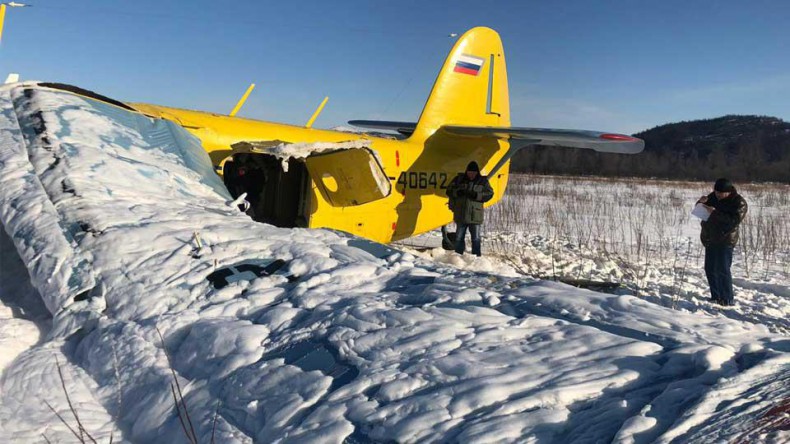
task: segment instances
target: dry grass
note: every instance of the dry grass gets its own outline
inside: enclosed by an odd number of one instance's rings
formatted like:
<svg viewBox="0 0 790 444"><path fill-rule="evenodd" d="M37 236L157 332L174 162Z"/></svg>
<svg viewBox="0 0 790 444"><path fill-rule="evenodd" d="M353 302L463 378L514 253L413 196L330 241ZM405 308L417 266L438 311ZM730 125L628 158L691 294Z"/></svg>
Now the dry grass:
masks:
<svg viewBox="0 0 790 444"><path fill-rule="evenodd" d="M57 356L55 359L59 380L70 412L74 418L76 426L76 431L69 423L48 401L44 400L44 403L48 408L57 418L74 436L80 444L85 444L89 442L95 444L99 444L84 426L75 407L71 399L64 376L63 370ZM46 435L42 432L42 437L48 442L50 442ZM113 437L111 434L109 442L112 444Z"/></svg>
<svg viewBox="0 0 790 444"><path fill-rule="evenodd" d="M155 328L160 340L160 344L165 354L171 375L170 390L176 412L186 440L190 443L195 444L199 442L179 380L173 365L171 356L166 347L164 338L160 330ZM63 424L79 443L86 444L98 444L97 440L91 435L83 424L78 410L72 400L60 361L55 357L56 366L59 380L69 411L73 417L75 426L71 425L67 419L46 400L42 401L59 421ZM120 416L123 400L120 373L120 367L115 347L113 345L113 368L116 380L118 392L117 396L118 410L116 414L116 418ZM215 443L219 414L220 402L217 398L213 415L210 443ZM51 442L46 433L40 434L45 442ZM110 433L109 444L113 444L114 433Z"/></svg>
<svg viewBox="0 0 790 444"><path fill-rule="evenodd" d="M487 213L486 231L521 232L544 237L553 243L572 244L575 248L600 257L609 257L628 262L636 266L668 262L678 267L688 267L690 262L700 263L703 249L698 240L699 226L689 213L697 198L710 192L711 183L607 178L512 175L506 197ZM746 277L766 277L771 270L779 267L786 274L788 266L786 256L790 250L790 184L744 184L738 188L749 204L749 213L741 228L741 239L735 254L740 258L733 267L741 267ZM493 242L490 247L495 253L506 255L517 253L518 246L508 242Z"/></svg>

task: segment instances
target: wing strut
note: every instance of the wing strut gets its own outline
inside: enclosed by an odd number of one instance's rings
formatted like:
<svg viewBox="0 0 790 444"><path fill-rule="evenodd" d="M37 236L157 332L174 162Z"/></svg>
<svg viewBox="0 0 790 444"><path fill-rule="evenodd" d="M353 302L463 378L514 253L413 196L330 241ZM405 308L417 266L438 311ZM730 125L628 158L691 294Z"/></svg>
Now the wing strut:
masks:
<svg viewBox="0 0 790 444"><path fill-rule="evenodd" d="M330 97L326 96L316 110L308 121L305 126L305 128L311 128L314 122L320 114L328 101L329 98Z"/></svg>
<svg viewBox="0 0 790 444"><path fill-rule="evenodd" d="M229 115L230 117L234 117L238 112L244 104L252 91L255 87L255 83L251 83L249 87L230 113Z"/></svg>

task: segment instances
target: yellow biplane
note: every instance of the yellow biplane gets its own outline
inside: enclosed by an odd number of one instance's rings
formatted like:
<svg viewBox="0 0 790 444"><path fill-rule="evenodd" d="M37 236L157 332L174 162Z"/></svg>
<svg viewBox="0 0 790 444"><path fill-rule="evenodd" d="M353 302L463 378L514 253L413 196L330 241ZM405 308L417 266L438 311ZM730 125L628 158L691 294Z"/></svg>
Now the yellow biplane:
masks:
<svg viewBox="0 0 790 444"><path fill-rule="evenodd" d="M500 36L490 28L476 27L459 37L443 65L420 117L416 123L379 121L350 121L353 126L398 132L402 138L391 138L311 128L313 119L304 127L233 117L239 106L229 116L139 103L128 104L143 114L175 121L199 138L234 197L246 192L254 219L284 227L327 227L341 230L384 243L405 238L444 226L452 221L445 190L450 181L474 159L488 176L495 193L488 207L502 198L508 181L509 161L518 149L537 144L594 149L601 152L636 153L643 149L643 141L626 135L587 131L511 127L506 62Z"/></svg>

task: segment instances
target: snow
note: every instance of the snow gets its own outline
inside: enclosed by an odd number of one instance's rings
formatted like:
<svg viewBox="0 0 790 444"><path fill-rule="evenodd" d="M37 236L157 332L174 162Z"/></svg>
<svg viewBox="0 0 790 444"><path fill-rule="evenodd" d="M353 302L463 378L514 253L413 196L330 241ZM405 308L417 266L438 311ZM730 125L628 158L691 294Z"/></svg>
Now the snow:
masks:
<svg viewBox="0 0 790 444"><path fill-rule="evenodd" d="M290 143L282 143L272 146L259 146L254 142L250 142L253 151L266 153L280 159L282 165L283 171L288 171L288 163L290 159L304 159L312 155L316 154L332 152L345 149L366 148L370 148L370 141L365 139L361 139L344 142Z"/></svg>
<svg viewBox="0 0 790 444"><path fill-rule="evenodd" d="M30 284L28 273L18 255L14 253L14 245L4 231L0 229L0 351L0 369L4 368L23 352L38 343L42 338L42 332L49 330L48 322L51 317L37 292Z"/></svg>
<svg viewBox="0 0 790 444"><path fill-rule="evenodd" d="M599 293L529 277L497 258L472 258L436 252L430 259L329 230L282 229L254 222L233 206L197 140L177 126L82 97L25 83L0 87L0 220L8 236L0 236L3 258L0 316L4 317L1 335L0 435L11 442L74 441L69 429L47 408L45 400L76 429L66 392L86 431L101 442L182 442L187 437L174 404L173 385L177 381L198 442L504 442L668 442L755 437L774 443L788 439L786 425L772 408L788 399L788 341L785 335L760 325L714 313L677 310L636 295Z"/></svg>
<svg viewBox="0 0 790 444"><path fill-rule="evenodd" d="M699 241L700 222L688 214L694 202L711 187L711 183L646 181L635 179L609 179L511 175L508 191L501 203L487 210L483 248L487 265L483 268L470 262L467 256L459 257L441 250L439 233L413 238L403 242L408 250L424 258L478 271L496 270L500 273L517 273L551 280L612 282L617 284L611 293L635 296L653 303L692 313L703 313L766 326L771 332L790 335L790 223L785 215L790 209L790 184L738 184L750 205L750 211L741 229L741 239L736 249L732 268L736 295L736 306L724 307L711 303L708 284L704 272L704 250Z"/></svg>

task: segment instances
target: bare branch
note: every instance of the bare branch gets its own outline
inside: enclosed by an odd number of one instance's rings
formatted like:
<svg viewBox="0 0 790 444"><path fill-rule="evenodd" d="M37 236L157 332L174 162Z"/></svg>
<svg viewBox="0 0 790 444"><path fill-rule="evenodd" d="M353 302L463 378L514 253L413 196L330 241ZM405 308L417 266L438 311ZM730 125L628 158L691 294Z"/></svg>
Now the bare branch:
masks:
<svg viewBox="0 0 790 444"><path fill-rule="evenodd" d="M213 420L211 439L211 444L215 444L215 436L218 413L218 410L220 405L220 401L221 400L217 399Z"/></svg>
<svg viewBox="0 0 790 444"><path fill-rule="evenodd" d="M72 413L77 423L80 434L80 439L84 441L82 437L84 433L94 444L98 444L94 438L87 431L82 424L80 420L77 412L72 403L66 386L62 368L56 355L55 357L56 364L60 381L70 410Z"/></svg>
<svg viewBox="0 0 790 444"><path fill-rule="evenodd" d="M112 342L111 345L113 356L113 365L114 373L117 385L118 397L118 410L116 414L119 419L122 415L122 411L123 395L122 388L120 376L119 366L116 347L114 342Z"/></svg>
<svg viewBox="0 0 790 444"><path fill-rule="evenodd" d="M173 380L174 384L171 382L171 391L173 391L174 401L176 402L177 412L190 442L197 444L197 440L196 433L189 414L180 386L177 375L172 364L172 361L166 347L163 336L158 327L155 327L160 339L163 351L164 351ZM183 414L189 426L189 433L188 433L181 417L181 410L183 410ZM181 409L178 408L179 401L181 405ZM175 385L175 389L173 389L173 385ZM176 398L176 391L178 396Z"/></svg>
<svg viewBox="0 0 790 444"><path fill-rule="evenodd" d="M196 442L187 429L186 425L183 419L179 405L178 399L175 388L173 383L171 382L170 386L175 408L176 408L178 418L181 425L184 433L190 442L191 443L196 444Z"/></svg>
<svg viewBox="0 0 790 444"><path fill-rule="evenodd" d="M45 405L54 413L57 417L72 433L80 442L84 444L85 442L83 438L68 424L65 420L51 405L48 401L44 400Z"/></svg>

